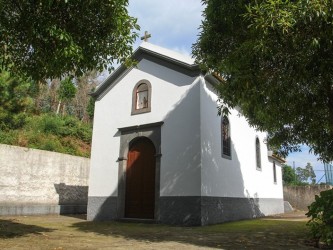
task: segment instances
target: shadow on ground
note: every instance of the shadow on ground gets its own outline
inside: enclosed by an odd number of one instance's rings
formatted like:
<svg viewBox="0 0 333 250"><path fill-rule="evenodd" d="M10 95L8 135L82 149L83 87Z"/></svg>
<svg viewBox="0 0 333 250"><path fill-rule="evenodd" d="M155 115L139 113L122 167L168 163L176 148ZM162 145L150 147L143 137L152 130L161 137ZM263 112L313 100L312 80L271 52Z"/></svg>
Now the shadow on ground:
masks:
<svg viewBox="0 0 333 250"><path fill-rule="evenodd" d="M6 220L0 219L0 239L12 238L16 237L20 237L24 236L28 234L41 234L54 231L53 229L46 228L38 226L19 223L14 219L12 220L13 219Z"/></svg>
<svg viewBox="0 0 333 250"><path fill-rule="evenodd" d="M263 219L252 220L228 223L218 225L199 227L183 227L169 226L154 224L127 223L111 222L81 222L73 224L72 227L84 232L92 232L99 235L117 237L128 240L135 240L141 242L161 243L166 242L174 242L202 247L220 248L227 249L242 249L246 248L253 249L314 249L306 244L307 238L307 230L305 226L306 221L283 221Z"/></svg>

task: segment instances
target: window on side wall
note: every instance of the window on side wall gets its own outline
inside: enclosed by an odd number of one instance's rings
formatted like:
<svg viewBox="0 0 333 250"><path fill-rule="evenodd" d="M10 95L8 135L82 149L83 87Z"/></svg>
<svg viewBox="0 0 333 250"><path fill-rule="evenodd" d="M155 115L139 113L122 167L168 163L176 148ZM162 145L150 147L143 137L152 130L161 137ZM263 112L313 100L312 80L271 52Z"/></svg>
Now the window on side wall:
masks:
<svg viewBox="0 0 333 250"><path fill-rule="evenodd" d="M132 97L132 115L150 112L151 110L151 91L152 91L150 82L146 80L140 80L135 86L133 90Z"/></svg>
<svg viewBox="0 0 333 250"><path fill-rule="evenodd" d="M221 143L222 153L222 157L227 159L231 159L231 144L230 129L230 125L229 120L226 116L221 118Z"/></svg>
<svg viewBox="0 0 333 250"><path fill-rule="evenodd" d="M276 165L274 160L273 162L273 177L275 185L277 182L276 169Z"/></svg>
<svg viewBox="0 0 333 250"><path fill-rule="evenodd" d="M257 170L261 170L261 157L260 142L258 137L257 136L255 141L256 157L256 168Z"/></svg>

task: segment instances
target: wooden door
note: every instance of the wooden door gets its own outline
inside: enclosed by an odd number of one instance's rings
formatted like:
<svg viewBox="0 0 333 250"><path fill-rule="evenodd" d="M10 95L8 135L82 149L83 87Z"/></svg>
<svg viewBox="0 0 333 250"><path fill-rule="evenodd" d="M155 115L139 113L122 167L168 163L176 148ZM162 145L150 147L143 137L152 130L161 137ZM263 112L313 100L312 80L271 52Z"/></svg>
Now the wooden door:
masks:
<svg viewBox="0 0 333 250"><path fill-rule="evenodd" d="M154 218L155 198L155 148L152 142L146 138L142 138L138 140L130 147L128 155L126 171L126 181L125 204L125 218L137 218L152 219Z"/></svg>

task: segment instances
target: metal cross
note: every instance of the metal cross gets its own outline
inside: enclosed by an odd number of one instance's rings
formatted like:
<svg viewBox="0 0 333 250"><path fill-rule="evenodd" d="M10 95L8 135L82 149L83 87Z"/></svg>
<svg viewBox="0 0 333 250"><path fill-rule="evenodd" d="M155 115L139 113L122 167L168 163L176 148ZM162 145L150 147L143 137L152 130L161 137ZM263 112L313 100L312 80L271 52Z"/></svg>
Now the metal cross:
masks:
<svg viewBox="0 0 333 250"><path fill-rule="evenodd" d="M151 36L152 35L147 32L149 31L145 31L144 36L141 37L141 40L144 40L146 43L148 40Z"/></svg>

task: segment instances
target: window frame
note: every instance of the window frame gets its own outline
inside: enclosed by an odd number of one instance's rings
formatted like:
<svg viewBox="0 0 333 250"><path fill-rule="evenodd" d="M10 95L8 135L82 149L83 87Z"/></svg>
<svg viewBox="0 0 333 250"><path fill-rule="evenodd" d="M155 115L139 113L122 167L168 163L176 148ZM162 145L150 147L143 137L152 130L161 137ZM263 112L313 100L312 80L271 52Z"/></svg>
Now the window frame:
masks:
<svg viewBox="0 0 333 250"><path fill-rule="evenodd" d="M221 119L220 129L221 135L221 154L222 158L228 159L231 160L232 158L231 141L231 130L230 121L228 117L227 116L223 116ZM227 125L228 125L228 137L227 142L225 139L224 141L224 126ZM228 145L226 147L228 151L229 152L225 152L225 141ZM227 122L227 124L225 124L225 119Z"/></svg>
<svg viewBox="0 0 333 250"><path fill-rule="evenodd" d="M152 89L151 84L148 80L144 79L136 83L136 84L133 89L132 96L132 108L131 115L141 114L144 113L151 112L151 97ZM137 97L138 89L141 84L146 84L148 89L147 92L148 90L147 98L148 96L148 104L146 108L137 109Z"/></svg>
<svg viewBox="0 0 333 250"><path fill-rule="evenodd" d="M260 141L258 136L256 136L255 143L255 152L256 164L256 168L259 172L260 171L262 170L261 157L261 148Z"/></svg>

